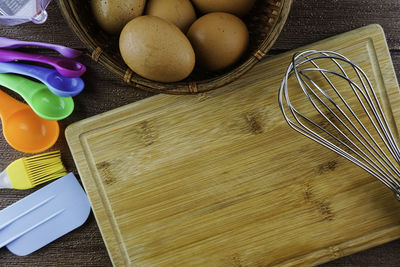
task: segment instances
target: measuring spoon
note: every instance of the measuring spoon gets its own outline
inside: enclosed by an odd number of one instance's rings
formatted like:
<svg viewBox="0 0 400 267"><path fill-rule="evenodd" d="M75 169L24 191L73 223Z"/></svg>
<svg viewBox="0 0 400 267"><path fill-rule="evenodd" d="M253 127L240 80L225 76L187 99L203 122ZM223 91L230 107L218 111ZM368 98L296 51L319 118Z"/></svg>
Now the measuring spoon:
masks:
<svg viewBox="0 0 400 267"><path fill-rule="evenodd" d="M84 87L84 83L82 79L78 77L72 78L65 77L60 74L55 70L42 67L24 64L18 63L6 63L0 62L0 73L14 73L29 76L38 80L39 80L47 86L51 92L59 96L64 97L70 97L74 96L78 94L82 91Z"/></svg>
<svg viewBox="0 0 400 267"><path fill-rule="evenodd" d="M86 67L82 64L78 62L71 59L59 58L48 56L36 54L32 54L15 51L9 50L0 49L0 62L7 62L19 60L26 61L31 61L43 63L53 66L60 74L66 77L80 77L86 71Z"/></svg>
<svg viewBox="0 0 400 267"><path fill-rule="evenodd" d="M74 108L74 103L72 97L60 97L52 93L44 84L35 82L20 76L12 74L0 74L0 85L4 86L17 93L20 94L37 115L47 120L61 120L69 116L72 112Z"/></svg>
<svg viewBox="0 0 400 267"><path fill-rule="evenodd" d="M59 126L57 121L48 121L38 116L28 105L16 100L2 91L0 89L0 117L2 121L3 134L7 142L16 150L26 153L38 153L46 150L54 145L59 135Z"/></svg>
<svg viewBox="0 0 400 267"><path fill-rule="evenodd" d="M54 44L39 42L24 41L6 38L4 37L0 37L0 48L8 48L12 49L17 48L24 46L32 46L37 47L46 48L54 50L58 52L63 56L69 58L75 58L81 55L83 51L76 50L65 46Z"/></svg>

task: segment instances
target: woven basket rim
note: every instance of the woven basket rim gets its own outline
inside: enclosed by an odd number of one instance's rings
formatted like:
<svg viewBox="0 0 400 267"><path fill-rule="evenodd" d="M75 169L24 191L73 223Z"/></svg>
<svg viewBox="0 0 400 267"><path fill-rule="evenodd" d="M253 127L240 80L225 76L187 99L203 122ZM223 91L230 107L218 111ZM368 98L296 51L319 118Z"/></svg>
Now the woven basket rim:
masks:
<svg viewBox="0 0 400 267"><path fill-rule="evenodd" d="M59 0L58 3L63 15L70 27L87 49L90 56L94 61L104 66L110 71L122 78L124 82L141 89L158 93L177 94L195 94L205 92L219 88L234 81L255 66L269 51L282 30L287 19L293 0L267 0L271 8L270 14L271 16L268 25L270 28L267 35L258 47L245 61L228 72L208 79L197 81L190 81L170 83L164 83L148 80L137 75L135 76L132 71L125 64L124 69L114 61L109 53L97 45L95 40L89 35L84 33L84 27L79 20L77 12L71 4L72 0Z"/></svg>

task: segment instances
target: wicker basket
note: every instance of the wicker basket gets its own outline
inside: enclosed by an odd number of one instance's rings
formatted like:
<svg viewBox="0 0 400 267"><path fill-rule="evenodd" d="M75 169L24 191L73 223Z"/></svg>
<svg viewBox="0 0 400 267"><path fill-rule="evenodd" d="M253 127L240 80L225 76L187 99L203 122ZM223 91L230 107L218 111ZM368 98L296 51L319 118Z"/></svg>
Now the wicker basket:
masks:
<svg viewBox="0 0 400 267"><path fill-rule="evenodd" d="M124 82L130 84L134 87L150 91L173 94L194 94L215 89L227 84L237 79L261 60L270 49L278 37L286 21L293 0L257 0L255 5L250 14L243 18L249 30L250 36L250 42L248 50L238 63L230 68L218 73L209 73L195 69L191 75L183 81L172 83L162 83L149 80L142 77L132 72L123 61L118 48L118 36L111 36L102 31L93 19L94 16L91 14L90 1L74 0L59 0L59 5L64 16L70 26L88 50L93 60L103 65L122 78Z"/></svg>

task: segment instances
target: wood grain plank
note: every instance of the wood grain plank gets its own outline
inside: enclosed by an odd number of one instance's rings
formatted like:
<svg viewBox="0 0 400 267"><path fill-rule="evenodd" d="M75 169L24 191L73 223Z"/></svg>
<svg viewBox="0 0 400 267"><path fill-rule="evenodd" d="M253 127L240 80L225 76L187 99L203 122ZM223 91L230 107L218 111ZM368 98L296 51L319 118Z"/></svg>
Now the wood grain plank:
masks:
<svg viewBox="0 0 400 267"><path fill-rule="evenodd" d="M229 265L235 256L244 266L265 265L308 265L327 261L400 236L399 220L396 211L399 204L388 190L351 163L307 140L298 138L297 133L289 130L277 105L277 89L293 51L262 62L241 79L222 89L199 96L156 96L71 125L67 130L67 138L80 174L88 194L111 256L116 266L146 265L167 266ZM362 67L372 79L384 107L396 117L400 117L400 108L392 104L400 100L400 95L384 37L380 27L373 25L314 44L311 49L334 49L343 53ZM396 119L389 123L396 128Z"/></svg>

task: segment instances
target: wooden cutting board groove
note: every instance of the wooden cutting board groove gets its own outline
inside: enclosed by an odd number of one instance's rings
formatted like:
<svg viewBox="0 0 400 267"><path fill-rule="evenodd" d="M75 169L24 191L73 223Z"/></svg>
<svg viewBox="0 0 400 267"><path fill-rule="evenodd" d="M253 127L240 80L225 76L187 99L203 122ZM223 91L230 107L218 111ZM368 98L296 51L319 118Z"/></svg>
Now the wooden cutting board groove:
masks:
<svg viewBox="0 0 400 267"><path fill-rule="evenodd" d="M237 81L219 90L194 96L158 95L75 123L67 128L66 137L83 183L92 204L94 213L114 266L275 266L314 265L338 258L400 237L400 205L389 190L361 169L330 151L314 143L290 129L283 118L277 102L277 90L293 51L263 61ZM400 115L400 98L398 85L383 31L378 25L370 25L299 49L322 49L338 51L360 65L370 77L389 117L390 123L397 132Z"/></svg>

